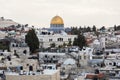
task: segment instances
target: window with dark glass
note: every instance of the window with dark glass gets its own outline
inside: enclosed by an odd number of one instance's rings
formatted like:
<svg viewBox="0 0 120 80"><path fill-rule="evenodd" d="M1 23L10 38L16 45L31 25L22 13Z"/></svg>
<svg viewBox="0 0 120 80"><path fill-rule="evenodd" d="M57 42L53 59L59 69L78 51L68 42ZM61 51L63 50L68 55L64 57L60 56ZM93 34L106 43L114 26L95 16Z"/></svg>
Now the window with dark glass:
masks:
<svg viewBox="0 0 120 80"><path fill-rule="evenodd" d="M71 38L68 38L68 41L71 41Z"/></svg>
<svg viewBox="0 0 120 80"><path fill-rule="evenodd" d="M50 39L49 38L49 42L52 42L54 40Z"/></svg>
<svg viewBox="0 0 120 80"><path fill-rule="evenodd" d="M58 41L63 41L63 38L58 38Z"/></svg>

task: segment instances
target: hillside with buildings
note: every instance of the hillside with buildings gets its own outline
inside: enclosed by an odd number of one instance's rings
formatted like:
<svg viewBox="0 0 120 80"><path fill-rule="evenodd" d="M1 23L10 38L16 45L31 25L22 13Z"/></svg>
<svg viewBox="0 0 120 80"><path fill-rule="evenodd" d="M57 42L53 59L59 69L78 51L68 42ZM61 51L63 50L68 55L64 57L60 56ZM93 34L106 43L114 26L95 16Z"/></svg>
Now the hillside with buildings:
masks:
<svg viewBox="0 0 120 80"><path fill-rule="evenodd" d="M11 20L5 19L2 16L0 19L0 28L1 26L0 33L0 80L120 80L120 31L118 30L114 30L114 27L107 29L103 27L101 29L97 29L95 26L92 28L89 27L85 29L86 28L76 28L74 27L66 30L65 28L63 19L59 16L56 16L51 19L50 26L50 28L40 28L30 27L29 25L25 25L19 24ZM34 51L31 55L30 47L26 40L26 35L33 36L33 34L28 32L33 29L35 32L35 34L38 39L39 43L39 48L34 50ZM31 43L36 44L36 41L32 41L33 37L28 39ZM85 42L85 44L84 45L80 42ZM81 35L79 38L79 34ZM84 39L85 37L85 41L83 41Z"/></svg>
<svg viewBox="0 0 120 80"><path fill-rule="evenodd" d="M14 20L8 19L3 18L5 17L0 17L0 28L5 28L6 27L13 26L11 25L17 26L19 23L12 21Z"/></svg>

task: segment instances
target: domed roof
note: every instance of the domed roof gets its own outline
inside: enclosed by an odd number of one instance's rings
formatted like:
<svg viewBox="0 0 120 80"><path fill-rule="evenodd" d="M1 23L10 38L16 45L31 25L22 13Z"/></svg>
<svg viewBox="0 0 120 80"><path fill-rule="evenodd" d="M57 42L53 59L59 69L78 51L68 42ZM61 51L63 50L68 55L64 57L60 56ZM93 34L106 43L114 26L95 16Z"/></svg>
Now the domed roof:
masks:
<svg viewBox="0 0 120 80"><path fill-rule="evenodd" d="M64 24L63 20L60 16L57 16L53 17L50 24Z"/></svg>

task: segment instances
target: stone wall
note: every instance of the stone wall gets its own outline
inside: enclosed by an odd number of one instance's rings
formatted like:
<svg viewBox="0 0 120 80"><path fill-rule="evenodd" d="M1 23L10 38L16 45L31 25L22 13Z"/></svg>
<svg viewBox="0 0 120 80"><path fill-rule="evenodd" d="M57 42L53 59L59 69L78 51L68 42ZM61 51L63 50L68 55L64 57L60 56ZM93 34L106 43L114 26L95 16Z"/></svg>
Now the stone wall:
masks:
<svg viewBox="0 0 120 80"><path fill-rule="evenodd" d="M60 80L60 76L59 71L56 73L51 75L47 75L41 74L43 75L6 75L6 80Z"/></svg>

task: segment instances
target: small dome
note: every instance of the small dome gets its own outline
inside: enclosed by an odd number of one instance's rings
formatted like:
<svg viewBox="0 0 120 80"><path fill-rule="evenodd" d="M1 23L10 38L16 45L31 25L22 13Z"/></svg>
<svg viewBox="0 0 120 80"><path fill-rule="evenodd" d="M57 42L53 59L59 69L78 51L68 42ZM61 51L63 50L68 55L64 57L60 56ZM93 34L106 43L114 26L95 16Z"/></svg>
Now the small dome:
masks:
<svg viewBox="0 0 120 80"><path fill-rule="evenodd" d="M63 20L60 16L57 16L53 17L50 24L64 24Z"/></svg>

